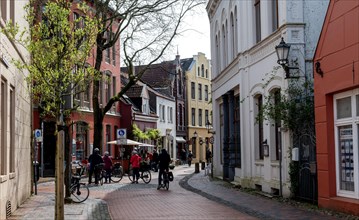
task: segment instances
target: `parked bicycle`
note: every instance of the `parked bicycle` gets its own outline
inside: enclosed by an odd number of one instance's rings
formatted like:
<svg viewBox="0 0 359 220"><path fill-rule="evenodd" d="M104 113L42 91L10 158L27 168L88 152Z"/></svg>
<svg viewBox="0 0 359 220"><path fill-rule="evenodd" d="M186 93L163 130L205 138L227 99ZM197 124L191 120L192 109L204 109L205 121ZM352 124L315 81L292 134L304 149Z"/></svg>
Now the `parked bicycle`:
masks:
<svg viewBox="0 0 359 220"><path fill-rule="evenodd" d="M99 181L102 186L103 184L103 180L107 178L106 177L109 179L109 183L112 182L113 182L117 183L121 181L123 176L122 167L120 163L115 163L110 176L108 176L107 172L103 168L103 166L99 166L98 169L102 169L99 172Z"/></svg>
<svg viewBox="0 0 359 220"><path fill-rule="evenodd" d="M88 186L84 183L81 183L81 177L83 174L86 168L86 167L79 163L75 163L79 166L80 166L80 171L78 172L74 175L72 175L70 188L71 196L72 201L76 203L80 203L86 200L89 196L90 191L89 190Z"/></svg>
<svg viewBox="0 0 359 220"><path fill-rule="evenodd" d="M147 184L151 181L151 177L150 166L146 164L147 165L143 164L140 167L139 174L140 172L140 174L139 178L141 179ZM133 182L133 173L132 166L129 171L129 172L128 176L131 182Z"/></svg>

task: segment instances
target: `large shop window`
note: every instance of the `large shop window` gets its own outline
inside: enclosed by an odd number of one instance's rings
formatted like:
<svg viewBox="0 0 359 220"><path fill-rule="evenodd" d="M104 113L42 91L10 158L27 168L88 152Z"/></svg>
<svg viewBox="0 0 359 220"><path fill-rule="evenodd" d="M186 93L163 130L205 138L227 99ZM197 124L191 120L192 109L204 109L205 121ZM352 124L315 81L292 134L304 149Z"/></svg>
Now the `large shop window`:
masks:
<svg viewBox="0 0 359 220"><path fill-rule="evenodd" d="M335 94L334 101L336 148L336 168L337 190L337 194L340 196L354 198L359 198L359 180L358 173L359 167L358 148L359 126L359 89L350 91L336 95Z"/></svg>

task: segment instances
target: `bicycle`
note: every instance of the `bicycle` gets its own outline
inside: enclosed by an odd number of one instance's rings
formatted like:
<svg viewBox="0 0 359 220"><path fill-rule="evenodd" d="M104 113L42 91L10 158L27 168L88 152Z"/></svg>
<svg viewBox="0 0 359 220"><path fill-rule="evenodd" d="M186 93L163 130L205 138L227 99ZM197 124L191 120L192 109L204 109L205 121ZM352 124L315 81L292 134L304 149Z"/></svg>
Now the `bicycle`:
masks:
<svg viewBox="0 0 359 220"><path fill-rule="evenodd" d="M169 183L170 181L168 177L168 172L166 169L163 173L163 177L162 182L158 187L157 190L159 190L161 188L165 188L167 191L169 188Z"/></svg>
<svg viewBox="0 0 359 220"><path fill-rule="evenodd" d="M70 188L71 196L72 201L76 203L80 203L86 200L89 196L90 191L89 190L88 186L84 183L81 183L80 181L83 174L86 168L81 164L80 163L76 163L81 167L80 172L79 171L76 175L72 175L71 180L71 184Z"/></svg>
<svg viewBox="0 0 359 220"><path fill-rule="evenodd" d="M144 183L148 184L151 180L151 174L150 169L148 165L141 165L139 172L140 174L139 178L143 180L144 182ZM133 182L133 172L132 168L130 168L128 176L131 182Z"/></svg>
<svg viewBox="0 0 359 220"><path fill-rule="evenodd" d="M111 181L117 183L121 181L123 176L122 169L122 165L121 167L120 163L116 163L115 162L114 167L111 171L111 177L109 177L109 184ZM106 180L107 175L108 175L106 170L103 169L99 166L98 169L101 169L101 170L99 174L99 181L101 185L103 185L103 181L104 177Z"/></svg>

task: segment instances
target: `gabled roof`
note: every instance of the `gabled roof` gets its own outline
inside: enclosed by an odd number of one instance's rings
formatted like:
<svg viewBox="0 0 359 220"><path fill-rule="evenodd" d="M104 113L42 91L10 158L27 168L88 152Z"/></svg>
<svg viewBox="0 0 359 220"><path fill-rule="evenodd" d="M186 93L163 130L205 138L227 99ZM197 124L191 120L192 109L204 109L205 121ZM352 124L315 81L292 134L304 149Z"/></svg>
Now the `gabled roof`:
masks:
<svg viewBox="0 0 359 220"><path fill-rule="evenodd" d="M181 66L181 67L184 72L189 70L189 68L190 68L193 61L193 58L184 58L186 59L182 59L180 60Z"/></svg>

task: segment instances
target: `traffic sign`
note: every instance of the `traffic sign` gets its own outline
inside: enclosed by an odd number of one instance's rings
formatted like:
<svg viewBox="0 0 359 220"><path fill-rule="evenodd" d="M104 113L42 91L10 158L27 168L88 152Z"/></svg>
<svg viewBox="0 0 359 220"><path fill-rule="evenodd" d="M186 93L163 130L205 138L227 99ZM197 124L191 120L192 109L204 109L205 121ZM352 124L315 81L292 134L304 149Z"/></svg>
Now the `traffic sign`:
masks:
<svg viewBox="0 0 359 220"><path fill-rule="evenodd" d="M117 142L118 145L126 145L127 143L127 139L118 139Z"/></svg>
<svg viewBox="0 0 359 220"><path fill-rule="evenodd" d="M34 133L35 139L37 142L42 142L42 133L40 129L35 129Z"/></svg>
<svg viewBox="0 0 359 220"><path fill-rule="evenodd" d="M117 139L126 139L127 137L127 129L123 128L119 129L117 129Z"/></svg>
<svg viewBox="0 0 359 220"><path fill-rule="evenodd" d="M214 137L212 135L210 138L210 143L213 144L214 142Z"/></svg>

